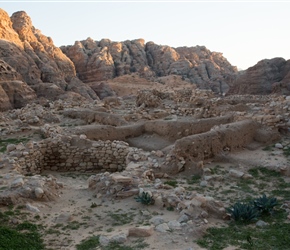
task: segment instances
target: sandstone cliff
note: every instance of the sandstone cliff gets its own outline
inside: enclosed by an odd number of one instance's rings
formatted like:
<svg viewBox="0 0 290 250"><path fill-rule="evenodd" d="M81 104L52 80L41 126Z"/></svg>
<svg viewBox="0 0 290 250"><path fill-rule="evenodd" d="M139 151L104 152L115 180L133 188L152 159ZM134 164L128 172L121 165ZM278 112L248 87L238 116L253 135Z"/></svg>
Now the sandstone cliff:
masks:
<svg viewBox="0 0 290 250"><path fill-rule="evenodd" d="M262 60L252 67L251 67L244 71L238 73L235 78L229 81L230 87L228 94L269 94L273 93L284 94L290 94L290 60L286 61L285 59L281 58L274 58L272 59L268 59Z"/></svg>
<svg viewBox="0 0 290 250"><path fill-rule="evenodd" d="M32 100L36 99L36 94L26 83L22 81L22 77L16 70L6 63L0 59L0 111L2 111L13 108L19 108L23 106Z"/></svg>
<svg viewBox="0 0 290 250"><path fill-rule="evenodd" d="M0 9L0 59L8 65L2 67L13 69L17 74L18 85L14 85L9 82L11 77L11 71L5 78L5 69L1 75L1 79L2 89L5 82L6 90L10 89L9 93L6 93L11 101L15 97L9 96L13 91L19 93L22 97L28 101L31 97L31 91L35 91L38 96L43 96L49 99L54 99L61 95L72 95L65 91L71 91L75 92L80 96L91 99L96 99L97 97L94 91L76 77L75 67L71 61L58 47L54 46L52 39L41 34L32 24L30 17L23 11L16 12L10 18L4 10ZM10 107L19 107L26 102L16 100L17 106L14 102L1 106L2 111ZM22 89L13 90L14 87L19 86L19 81L21 81ZM1 90L2 95L4 95L3 91ZM27 98L24 97L28 94ZM27 92L21 92L25 90ZM58 89L58 91L53 90Z"/></svg>
<svg viewBox="0 0 290 250"><path fill-rule="evenodd" d="M82 81L89 82L107 80L116 77L136 72L141 76L149 79L174 74L179 75L202 88L210 88L217 92L228 90L228 85L224 79L229 76L236 73L237 69L230 64L220 53L210 51L204 46L172 48L168 46L158 45L152 42L146 42L142 39L120 42L113 42L108 39L103 39L100 41L95 41L90 38L82 41L76 41L74 45L61 47L62 51L72 60L76 68L77 74Z"/></svg>
<svg viewBox="0 0 290 250"><path fill-rule="evenodd" d="M33 26L30 17L23 11L14 13L10 18L4 10L0 9L0 110L4 110L21 107L37 97L42 97L53 100L59 98L71 98L80 100L83 98L91 100L98 99L98 95L102 95L109 90L103 85L96 82L103 81L134 73L149 80L161 82L161 78L172 75L179 75L182 79L195 84L200 88L211 89L216 93L241 94L268 94L273 93L290 94L290 60L286 61L282 58L276 58L268 60L263 60L246 70L239 72L223 57L222 53L212 52L203 46L173 48L165 45L158 45L152 42L146 42L142 39L120 42L113 42L107 38L97 42L90 38L82 41L76 41L74 45L57 48L50 37L45 36Z"/></svg>

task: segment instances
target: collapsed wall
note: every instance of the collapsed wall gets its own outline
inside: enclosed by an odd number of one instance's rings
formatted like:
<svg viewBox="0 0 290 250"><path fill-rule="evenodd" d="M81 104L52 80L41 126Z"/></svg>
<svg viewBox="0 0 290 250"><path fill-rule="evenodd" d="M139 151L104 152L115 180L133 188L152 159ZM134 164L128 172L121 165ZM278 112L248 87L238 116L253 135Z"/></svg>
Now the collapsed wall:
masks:
<svg viewBox="0 0 290 250"><path fill-rule="evenodd" d="M213 157L223 151L233 151L238 149L250 143L253 139L259 126L259 124L250 120L242 121L224 125L214 128L210 131L203 133L182 138L176 141L174 149L174 154L179 157L183 157L185 159L193 161L198 161L208 159Z"/></svg>
<svg viewBox="0 0 290 250"><path fill-rule="evenodd" d="M180 139L175 142L174 146L167 156L162 168L163 170L167 168L167 172L176 173L186 169L190 170L194 174L198 174L202 173L203 161L212 158L225 152L230 152L241 149L246 146L255 141L261 143L276 141L279 137L276 131L268 130L267 131L258 123L252 120L244 120L228 124L225 124L213 127L210 131L194 135L191 135Z"/></svg>
<svg viewBox="0 0 290 250"><path fill-rule="evenodd" d="M129 146L126 142L118 141L93 141L77 136L60 136L53 138L49 138L36 143L31 143L19 151L11 152L10 154L19 156L15 163L18 170L24 174L31 174L40 173L45 170L58 171L62 172L65 171L92 172L107 171L111 172L120 171L124 169L126 165L126 158L130 150Z"/></svg>
<svg viewBox="0 0 290 250"><path fill-rule="evenodd" d="M81 135L65 136L60 134L58 128L53 128L49 126L44 126L44 135L50 138L38 142L29 142L26 147L17 145L15 149L9 150L9 157L15 158L15 168L24 174L29 174L40 173L45 170L58 171L98 172L103 171L115 172L116 171L122 171L126 166L126 160L130 152L134 153L135 148L130 147L128 143L124 142L127 136L131 137L147 132L156 133L165 138L170 138L176 140L171 150L166 157L163 163L165 172L178 172L187 167L196 166L197 162L209 159L214 157L225 151L233 151L240 149L253 141L264 143L277 140L277 132L263 129L260 124L252 120L245 120L232 123L232 116L207 119L203 119L198 121L156 121L138 124L117 127L109 126L90 126L90 129L86 129L79 131L87 133ZM87 140L87 136L92 138ZM192 132L197 134L190 135Z"/></svg>
<svg viewBox="0 0 290 250"><path fill-rule="evenodd" d="M233 116L224 116L220 117L210 118L205 119L195 120L161 120L149 121L141 123L131 125L119 126L117 127L105 125L91 125L83 126L79 130L78 134L85 134L89 139L96 140L122 140L124 141L128 138L137 137L145 133L155 133L160 136L170 139L176 140L184 137L189 135L202 133L210 130L214 126L222 124L227 124L233 122Z"/></svg>

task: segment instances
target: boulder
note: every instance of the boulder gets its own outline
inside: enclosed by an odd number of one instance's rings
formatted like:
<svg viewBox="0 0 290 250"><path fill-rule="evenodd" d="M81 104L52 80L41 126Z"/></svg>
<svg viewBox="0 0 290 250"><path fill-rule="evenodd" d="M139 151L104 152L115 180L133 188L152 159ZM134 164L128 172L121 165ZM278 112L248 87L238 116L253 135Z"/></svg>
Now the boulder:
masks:
<svg viewBox="0 0 290 250"><path fill-rule="evenodd" d="M143 226L139 227L129 228L128 232L128 236L135 237L148 237L152 235L154 231L153 232L153 227L151 226Z"/></svg>

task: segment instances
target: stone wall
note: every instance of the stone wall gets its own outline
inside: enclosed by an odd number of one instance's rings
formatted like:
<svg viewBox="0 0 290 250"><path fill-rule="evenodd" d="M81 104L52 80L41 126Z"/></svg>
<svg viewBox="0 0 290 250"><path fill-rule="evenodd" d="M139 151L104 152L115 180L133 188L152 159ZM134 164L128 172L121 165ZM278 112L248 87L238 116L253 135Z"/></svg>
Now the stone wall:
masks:
<svg viewBox="0 0 290 250"><path fill-rule="evenodd" d="M174 140L182 138L182 137L205 132L210 130L214 126L222 124L226 124L233 121L233 116L223 116L221 117L217 117L204 119L194 120L190 119L176 120L161 120L151 121L130 125L116 127L103 125L92 125L82 126L78 133L86 135L89 139L98 140L125 140L132 137L137 137L145 133L155 133L160 136L170 139L174 139Z"/></svg>
<svg viewBox="0 0 290 250"><path fill-rule="evenodd" d="M213 127L222 124L227 124L233 121L233 116L223 116L221 117L216 117L203 119L193 120L189 119L173 121L173 120L165 121L167 120L160 120L152 121L145 123L144 128L145 128L145 132L150 133L155 133L159 135L167 138L176 140L182 138L186 136L202 133L209 131Z"/></svg>
<svg viewBox="0 0 290 250"><path fill-rule="evenodd" d="M194 161L198 161L207 159L211 158L215 156L223 151L233 151L243 147L251 142L255 136L256 132L260 125L250 120L245 120L243 121L237 122L225 125L221 125L215 128L208 132L190 136L177 140L175 144L174 153L177 157L182 157L189 160Z"/></svg>
<svg viewBox="0 0 290 250"><path fill-rule="evenodd" d="M104 170L112 172L123 170L126 165L126 158L130 150L129 146L127 143L119 141L93 141L77 136L57 136L59 137L46 139L37 143L30 143L27 147L13 153L20 155L16 161L17 167L22 174L36 173L40 173L44 170L60 171L97 172Z"/></svg>

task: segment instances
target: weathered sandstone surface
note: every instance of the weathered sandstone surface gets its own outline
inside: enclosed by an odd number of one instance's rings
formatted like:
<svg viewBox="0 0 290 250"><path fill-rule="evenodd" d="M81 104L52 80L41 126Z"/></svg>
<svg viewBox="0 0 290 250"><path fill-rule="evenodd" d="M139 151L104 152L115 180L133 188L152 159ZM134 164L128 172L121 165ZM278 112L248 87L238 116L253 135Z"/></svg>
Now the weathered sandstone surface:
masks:
<svg viewBox="0 0 290 250"><path fill-rule="evenodd" d="M274 58L272 59L267 59L259 61L257 64L251 67L244 71L238 73L230 85L231 86L228 94L255 94L264 95L273 93L284 94L290 94L290 60L286 61L285 59L281 58Z"/></svg>
<svg viewBox="0 0 290 250"><path fill-rule="evenodd" d="M24 82L21 80L22 78L20 74L16 72L16 70L6 63L0 59L0 111L6 110L12 108L12 107L17 108L22 107L30 101L36 98L35 92Z"/></svg>
<svg viewBox="0 0 290 250"><path fill-rule="evenodd" d="M5 93L10 101L8 105L7 99L1 108L3 110L13 107L17 108L24 105L30 99L35 99L36 95L51 99L55 99L61 95L65 95L67 90L77 93L78 96L82 96L88 99L97 99L97 96L92 89L83 83L76 77L75 68L70 59L66 57L58 47L54 46L52 39L41 34L41 32L34 27L30 18L24 11L20 11L13 14L10 18L4 10L0 9L0 55L2 67L1 68L1 85L6 84L9 91ZM11 92L17 92L23 100L18 100L18 97L16 96L16 105L13 101L15 97L11 96ZM18 84L11 84L10 80L18 80ZM1 95L5 95L1 89ZM22 88L19 87L21 84Z"/></svg>
<svg viewBox="0 0 290 250"><path fill-rule="evenodd" d="M224 79L229 75L234 74L238 70L234 67L222 56L222 53L212 52L203 46L171 48L170 46L158 45L152 42L145 43L144 39L129 40L122 42L113 42L108 39L103 39L99 42L89 38L82 41L76 41L74 45L61 47L62 51L72 60L76 68L77 74L82 81L87 82L101 81L136 72L143 77L147 78L167 76L172 74L179 75L202 88L212 89L216 92L227 92L228 86Z"/></svg>

